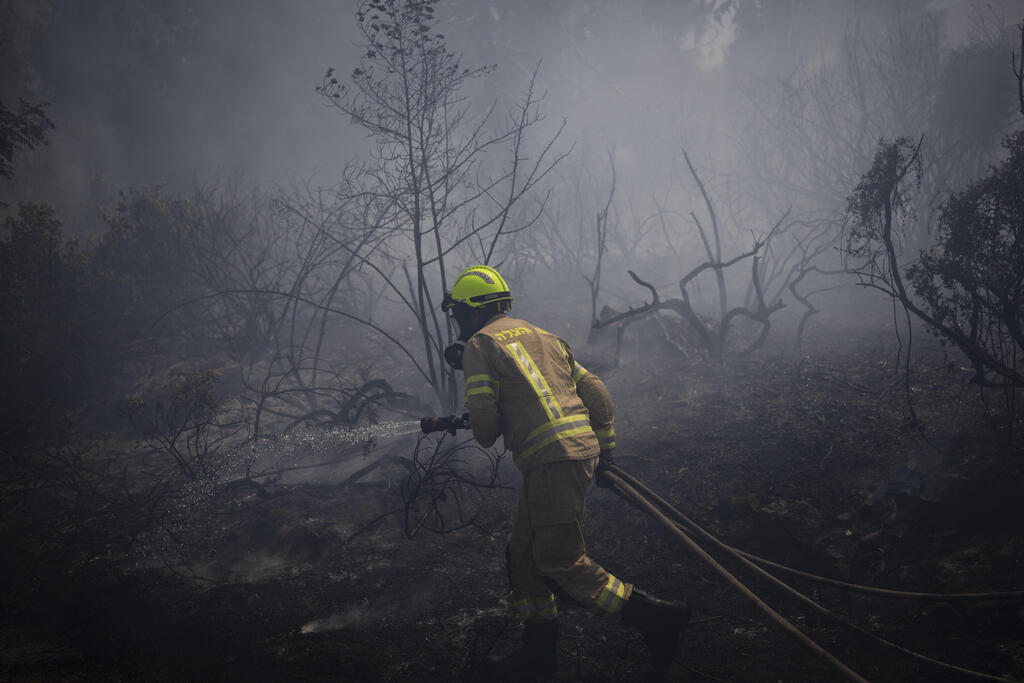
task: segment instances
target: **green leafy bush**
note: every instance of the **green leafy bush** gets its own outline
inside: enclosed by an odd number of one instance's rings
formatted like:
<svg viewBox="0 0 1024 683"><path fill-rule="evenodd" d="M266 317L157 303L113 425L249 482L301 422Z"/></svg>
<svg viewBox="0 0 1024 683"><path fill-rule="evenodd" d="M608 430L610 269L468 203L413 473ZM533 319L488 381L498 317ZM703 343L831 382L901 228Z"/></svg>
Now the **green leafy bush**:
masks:
<svg viewBox="0 0 1024 683"><path fill-rule="evenodd" d="M103 328L102 305L97 295L99 288L88 259L75 240L65 239L52 209L44 204L22 203L16 215L5 218L0 244L0 342L0 382L4 387L2 408L5 418L13 418L44 405L70 407L83 399L105 367L110 347Z"/></svg>
<svg viewBox="0 0 1024 683"><path fill-rule="evenodd" d="M935 329L943 339L951 341L965 351L973 364L978 382L1024 387L1024 197L1024 131L1018 131L1003 140L1009 156L988 175L950 197L941 210L936 247L921 256L920 261L908 269L908 275Z"/></svg>

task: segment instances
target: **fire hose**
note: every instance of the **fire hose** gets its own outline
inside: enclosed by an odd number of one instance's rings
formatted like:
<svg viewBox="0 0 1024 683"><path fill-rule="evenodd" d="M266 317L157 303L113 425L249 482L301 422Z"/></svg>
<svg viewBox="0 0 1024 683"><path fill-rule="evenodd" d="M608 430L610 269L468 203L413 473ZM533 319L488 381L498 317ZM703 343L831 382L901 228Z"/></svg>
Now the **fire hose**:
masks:
<svg viewBox="0 0 1024 683"><path fill-rule="evenodd" d="M691 538L687 531L695 534L736 559L746 567L814 612L852 631L899 653L945 670L985 680L1013 683L1011 679L991 675L957 666L912 651L851 624L757 566L748 558L767 563L768 561L735 549L723 543L687 518L660 497L616 466L604 467L600 473L610 485L611 490L632 505L652 516L711 567L734 588L747 598L802 646L826 662L847 680L860 681L866 680L805 635L784 617L770 607L713 558ZM818 579L840 588L854 588L891 597L914 599L977 601L1006 600L1018 601L1024 599L1024 591L962 594L918 593L878 589L839 582L785 567L788 571L797 573L806 578ZM785 566L769 563L779 569ZM674 522L666 513L678 520Z"/></svg>
<svg viewBox="0 0 1024 683"><path fill-rule="evenodd" d="M841 589L891 598L949 602L980 601L1024 601L1024 591L968 593L934 593L901 591L877 588L839 581L797 570L756 556L725 544L691 520L656 493L615 465L599 467L597 474L613 492L634 507L651 516L719 575L799 644L835 670L846 681L863 681L867 680L819 645L766 603L708 553L692 536L698 537L796 600L810 611L900 654L950 672L985 680L1013 683L1012 679L987 674L944 662L910 650L850 623L761 568L760 564L794 576ZM421 419L421 428L424 433L443 432L455 434L457 429L469 429L469 415L453 416Z"/></svg>

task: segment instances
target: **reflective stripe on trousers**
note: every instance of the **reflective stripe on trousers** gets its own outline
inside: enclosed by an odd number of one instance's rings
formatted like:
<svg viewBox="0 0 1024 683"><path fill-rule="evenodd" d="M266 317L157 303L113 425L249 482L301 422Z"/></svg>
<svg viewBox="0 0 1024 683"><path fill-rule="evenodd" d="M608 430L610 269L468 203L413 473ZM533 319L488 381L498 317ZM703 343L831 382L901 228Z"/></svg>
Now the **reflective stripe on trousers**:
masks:
<svg viewBox="0 0 1024 683"><path fill-rule="evenodd" d="M609 615L615 615L622 609L626 602L626 585L614 576L609 575L606 583L599 593L597 599L597 609Z"/></svg>
<svg viewBox="0 0 1024 683"><path fill-rule="evenodd" d="M515 606L521 618L525 621L532 621L536 622L547 621L557 618L557 609L554 595L549 593L548 597L540 598L525 598L514 601Z"/></svg>

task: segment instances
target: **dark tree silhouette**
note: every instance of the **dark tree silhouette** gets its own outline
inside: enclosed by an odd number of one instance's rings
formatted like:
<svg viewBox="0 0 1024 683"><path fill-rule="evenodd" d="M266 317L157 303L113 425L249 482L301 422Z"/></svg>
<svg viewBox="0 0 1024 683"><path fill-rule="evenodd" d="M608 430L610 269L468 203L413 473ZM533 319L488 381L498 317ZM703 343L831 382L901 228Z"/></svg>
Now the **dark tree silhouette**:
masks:
<svg viewBox="0 0 1024 683"><path fill-rule="evenodd" d="M562 128L532 153L527 152L527 132L543 119L537 108L542 97L534 91L536 72L519 104L500 124L492 125L494 106L477 117L469 105L466 90L473 80L489 74L494 67L463 68L438 31L433 0L376 0L361 3L356 15L365 50L359 66L351 71L351 85L342 84L330 68L317 90L334 106L373 137L377 145L355 191L372 207L374 222L367 228L392 237L386 249L357 255L358 265L379 275L386 283L385 291L399 299L414 319L422 356L411 359L443 407L455 405L454 377L443 361L441 351L452 339L438 308L441 291L448 288L447 260L493 263L497 258L496 248L503 237L534 224L543 210L544 201L527 216L520 216L512 209L540 183L564 155L551 152Z"/></svg>
<svg viewBox="0 0 1024 683"><path fill-rule="evenodd" d="M907 212L921 165L920 146L902 138L892 141L881 141L872 166L861 179L847 203L853 224L844 251L858 262L852 267L862 285L882 290L941 339L963 352L974 371L972 382L984 386L1008 389L1009 407L1013 413L1015 390L1024 386L1021 360L1024 356L1024 193L1024 131L1017 131L1003 141L1010 155L987 175L949 198L940 208L938 233L934 245L909 264L901 247L902 226L915 218Z"/></svg>
<svg viewBox="0 0 1024 683"><path fill-rule="evenodd" d="M17 111L10 110L4 103L0 101L0 176L10 178L13 170L12 163L15 151L20 148L33 149L47 143L46 132L55 126L45 113L48 105L44 103L28 103L20 99Z"/></svg>

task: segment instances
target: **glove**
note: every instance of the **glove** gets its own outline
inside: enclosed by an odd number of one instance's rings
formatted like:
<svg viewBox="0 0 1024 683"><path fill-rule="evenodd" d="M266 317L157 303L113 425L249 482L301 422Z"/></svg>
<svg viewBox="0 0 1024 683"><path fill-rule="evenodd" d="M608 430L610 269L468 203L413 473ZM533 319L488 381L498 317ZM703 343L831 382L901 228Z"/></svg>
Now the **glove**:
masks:
<svg viewBox="0 0 1024 683"><path fill-rule="evenodd" d="M596 486L603 488L610 488L611 484L603 475L605 470L609 467L615 466L615 464L612 450L600 450L598 465L595 472Z"/></svg>

